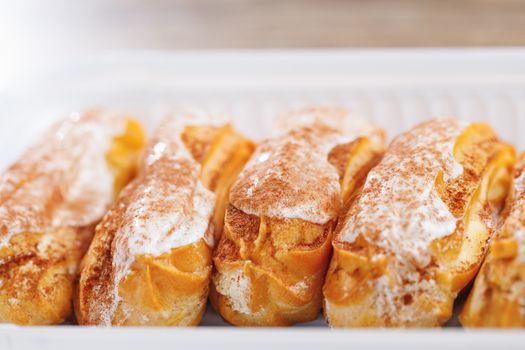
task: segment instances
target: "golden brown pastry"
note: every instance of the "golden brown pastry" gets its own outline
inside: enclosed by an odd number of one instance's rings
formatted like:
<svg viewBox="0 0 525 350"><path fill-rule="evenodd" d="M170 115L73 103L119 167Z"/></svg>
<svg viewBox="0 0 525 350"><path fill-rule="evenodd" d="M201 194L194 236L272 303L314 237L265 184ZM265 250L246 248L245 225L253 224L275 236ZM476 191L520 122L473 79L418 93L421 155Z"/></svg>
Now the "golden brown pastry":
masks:
<svg viewBox="0 0 525 350"><path fill-rule="evenodd" d="M83 325L146 325L153 326L170 325L189 326L198 324L205 309L212 266L211 255L214 242L219 236L230 185L251 155L255 147L251 142L235 132L231 126L212 126L204 115L182 114L169 118L162 124L149 144L139 176L122 191L122 195L97 228L96 235L81 265L81 275L75 299L75 308L78 321Z"/></svg>
<svg viewBox="0 0 525 350"><path fill-rule="evenodd" d="M80 260L91 240L95 225L100 221L122 186L135 174L144 140L142 129L136 122L105 112L89 112L82 116L75 114L54 126L36 145L32 147L0 177L0 322L15 323L23 325L45 325L62 323L70 313L73 283Z"/></svg>
<svg viewBox="0 0 525 350"><path fill-rule="evenodd" d="M422 124L396 138L387 150L381 162L370 172L363 188L339 223L333 243L334 252L324 287L326 318L332 327L422 327L442 325L450 318L454 300L460 290L466 286L476 273L486 253L495 224L495 217L507 195L515 159L513 148L500 141L489 126L482 124L470 124L452 119L437 119Z"/></svg>
<svg viewBox="0 0 525 350"><path fill-rule="evenodd" d="M383 151L383 132L374 127L353 117L345 109L331 108L308 108L291 112L282 116L276 127L274 136L262 143L233 186L230 193L230 203L226 212L224 233L214 256L215 269L213 277L211 300L214 306L226 321L238 326L284 326L316 319L319 314L322 300L321 289L329 259L331 248L332 231L343 203L362 182L368 171L377 161Z"/></svg>
<svg viewBox="0 0 525 350"><path fill-rule="evenodd" d="M513 188L504 214L505 222L499 229L494 239L491 243L489 253L475 281L474 286L460 316L460 321L463 326L468 327L525 327L525 153L520 159L515 176Z"/></svg>

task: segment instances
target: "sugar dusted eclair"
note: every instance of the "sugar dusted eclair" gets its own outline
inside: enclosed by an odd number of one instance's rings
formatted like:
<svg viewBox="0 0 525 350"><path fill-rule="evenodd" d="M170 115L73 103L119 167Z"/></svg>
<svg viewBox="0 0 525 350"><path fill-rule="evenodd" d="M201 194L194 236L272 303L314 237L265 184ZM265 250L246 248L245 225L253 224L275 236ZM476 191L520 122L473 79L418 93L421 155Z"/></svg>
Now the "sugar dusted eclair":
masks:
<svg viewBox="0 0 525 350"><path fill-rule="evenodd" d="M509 197L503 217L504 221L503 226L498 229L494 239L491 243L489 253L476 279L467 301L460 315L460 322L465 327L497 327L508 328L525 327L525 153L520 159L515 175L512 192Z"/></svg>
<svg viewBox="0 0 525 350"><path fill-rule="evenodd" d="M396 138L387 150L381 162L370 172L362 190L339 221L333 244L334 252L324 287L326 317L330 325L337 327L415 327L440 326L450 318L456 296L476 274L488 248L488 242L494 231L496 217L508 193L515 157L513 148L500 141L489 126L482 124L471 124L451 119L436 119L419 125Z"/></svg>
<svg viewBox="0 0 525 350"><path fill-rule="evenodd" d="M95 225L101 220L121 188L135 174L144 141L142 129L136 122L108 112L94 111L83 115L75 114L57 124L0 176L0 322L24 325L46 325L62 323L70 313L73 284L79 263L92 237Z"/></svg>
<svg viewBox="0 0 525 350"><path fill-rule="evenodd" d="M343 109L335 108L307 108L293 111L282 116L275 127L273 136L260 144L254 155L232 187L230 194L230 202L226 213L224 233L214 256L215 268L213 276L211 300L215 307L225 320L237 326L284 326L316 319L320 311L322 299L321 288L328 263L331 249L332 232L343 203L350 198L363 181L369 169L377 162L383 151L383 132L371 125L356 118Z"/></svg>
<svg viewBox="0 0 525 350"><path fill-rule="evenodd" d="M230 125L213 126L209 117L188 113L174 115L163 122L147 147L140 174L122 193L118 201L108 213L98 227L92 244L81 265L81 274L75 298L75 308L78 321L81 325L187 326L199 324L205 309L212 266L211 255L214 244L220 233L230 185L251 155L255 147L250 141L236 133Z"/></svg>

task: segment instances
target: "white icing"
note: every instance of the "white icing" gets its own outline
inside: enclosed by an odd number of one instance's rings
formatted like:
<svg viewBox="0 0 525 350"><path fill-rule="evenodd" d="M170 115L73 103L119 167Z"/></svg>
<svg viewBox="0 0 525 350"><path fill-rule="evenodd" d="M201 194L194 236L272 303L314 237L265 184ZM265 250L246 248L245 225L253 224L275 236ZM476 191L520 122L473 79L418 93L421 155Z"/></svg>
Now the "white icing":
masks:
<svg viewBox="0 0 525 350"><path fill-rule="evenodd" d="M400 273L396 275L397 281L391 281L388 276L384 275L376 279L368 280L369 288L374 291L373 300L373 306L378 316L387 318L394 324L402 324L407 325L417 320L422 323L426 319L431 320L440 314L439 308L427 310L422 314L420 305L408 304L401 302L399 298L409 294L415 298L419 296L425 296L433 301L438 305L446 301L445 296L438 287L434 280L419 280L419 275L417 272L401 269L403 272L403 278Z"/></svg>
<svg viewBox="0 0 525 350"><path fill-rule="evenodd" d="M53 236L50 234L45 234L40 241L37 246L37 248L38 254L42 256L46 256L48 248L50 247L52 242L53 242Z"/></svg>
<svg viewBox="0 0 525 350"><path fill-rule="evenodd" d="M128 207L128 211L134 213L133 218L125 223L118 233L114 241L116 252L114 260L114 265L117 271L122 271L124 278L136 256L144 255L159 256L175 248L195 243L204 238L210 246L214 246L213 235L206 235L214 207L215 195L198 181L195 188L186 188L168 185L168 193L151 184L142 190L143 194L142 198ZM155 208L160 204L165 205L173 210L169 212L158 212ZM191 176L198 176L198 171Z"/></svg>
<svg viewBox="0 0 525 350"><path fill-rule="evenodd" d="M520 230L515 233L515 238L518 244L518 262L523 263L525 263L525 229L521 230Z"/></svg>
<svg viewBox="0 0 525 350"><path fill-rule="evenodd" d="M219 273L214 275L214 284L218 293L228 298L228 300L232 309L237 312L249 315L253 314L249 306L250 296L249 292L250 290L250 282L246 276L245 276L243 268L242 268L224 273Z"/></svg>
<svg viewBox="0 0 525 350"><path fill-rule="evenodd" d="M151 154L147 156L146 165L150 165L159 160L166 151L167 147L166 143L162 142L158 142L153 148L153 150Z"/></svg>
<svg viewBox="0 0 525 350"><path fill-rule="evenodd" d="M230 199L233 205L247 214L255 215L299 219L320 224L325 224L337 216L341 198L340 178L337 169L328 162L328 155L335 146L350 142L361 136L376 137L377 129L369 123L357 119L344 109L332 108L308 108L290 112L280 117L275 125L273 137L261 143L233 186Z"/></svg>
<svg viewBox="0 0 525 350"><path fill-rule="evenodd" d="M453 179L462 174L463 169L454 159L453 148L457 139L468 124L452 120L436 120L434 125L425 124L396 138L380 164L370 172L360 197L351 210L353 215L348 215L341 231L340 240L352 244L360 234L366 239L370 239L370 230L376 236L373 243L395 254L398 258L407 262L411 261L421 267L427 266L431 259L428 249L432 241L448 236L455 231L457 219L453 216L435 189L435 181L440 172L443 172L445 181Z"/></svg>
<svg viewBox="0 0 525 350"><path fill-rule="evenodd" d="M119 303L118 287L120 283L128 274L137 256L149 255L157 257L176 248L196 243L203 238L210 247L214 247L213 230L210 224L214 209L216 197L214 193L205 188L199 179L200 165L191 155L181 139L181 135L186 125L209 125L208 120L188 115L176 115L165 120L160 126L151 143L145 156L144 167L138 179L123 191L122 198L130 197L131 201L124 211L122 219L123 224L116 233L113 243L114 254L112 264L115 275L112 288L113 303L104 313L104 323L109 326Z"/></svg>
<svg viewBox="0 0 525 350"><path fill-rule="evenodd" d="M316 152L313 146L299 140L273 140L269 142L273 151L262 151L262 162L257 153L247 165L245 169L250 169L253 163L258 163L259 167L264 167L266 173L261 177L257 174L249 177L251 184L245 191L247 197L252 197L256 191L263 191L267 184L277 179L286 183L291 189L289 194L305 192L314 187L313 183L321 178L326 185L324 189L329 197L339 197L341 190L339 179L339 175L334 167L327 162L328 152ZM315 223L324 224L334 218L334 212L323 209L327 204L315 198L304 201L290 199L287 203L283 203L284 197L274 197L275 201L263 210L253 206L253 202L246 205L234 203L236 207L248 214L300 219ZM282 163L286 156L287 148L291 144L298 145L298 150L291 158L301 165L293 170L295 174L284 173L283 169L286 165ZM242 179L245 173L243 171L238 179ZM319 169L322 166L326 167L324 171ZM286 171L291 171L290 167Z"/></svg>
<svg viewBox="0 0 525 350"><path fill-rule="evenodd" d="M291 290L295 293L302 293L308 290L309 286L304 279L290 286L290 290Z"/></svg>
<svg viewBox="0 0 525 350"><path fill-rule="evenodd" d="M76 113L57 125L23 155L17 163L0 176L0 193L3 197L0 201L0 226L4 232L1 238L0 247L7 245L12 237L18 233L41 232L53 226L69 226L78 227L90 225L100 220L113 200L114 194L114 176L106 160L106 155L115 137L123 133L126 126L125 120L112 114L100 112L88 114L82 118Z"/></svg>

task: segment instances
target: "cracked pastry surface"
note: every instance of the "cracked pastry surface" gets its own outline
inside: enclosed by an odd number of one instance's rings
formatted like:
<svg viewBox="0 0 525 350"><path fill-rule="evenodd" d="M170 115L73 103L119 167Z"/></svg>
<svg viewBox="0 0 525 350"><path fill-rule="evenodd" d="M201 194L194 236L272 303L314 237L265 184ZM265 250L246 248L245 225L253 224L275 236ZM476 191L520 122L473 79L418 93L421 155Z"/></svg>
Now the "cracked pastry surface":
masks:
<svg viewBox="0 0 525 350"><path fill-rule="evenodd" d="M214 256L215 269L212 280L211 301L222 317L232 324L240 326L284 326L316 319L321 309L321 288L329 258L333 228L341 208L359 186L368 171L377 161L383 151L383 132L375 127L352 116L346 110L337 108L305 108L282 115L275 126L273 135L261 143L233 186L230 193L230 200L226 214L224 232Z"/></svg>
<svg viewBox="0 0 525 350"><path fill-rule="evenodd" d="M100 220L123 185L134 175L144 140L142 129L136 122L108 112L92 111L81 115L75 113L53 127L15 163L0 176L0 322L16 323L23 325L45 325L62 323L70 313L73 282L79 262L91 239L95 226Z"/></svg>
<svg viewBox="0 0 525 350"><path fill-rule="evenodd" d="M118 201L111 209L98 227L92 244L81 265L81 275L76 294L75 303L76 315L81 325L147 325L151 326L170 325L188 326L198 324L205 309L211 268L211 252L220 234L228 192L231 183L251 155L255 146L248 140L236 133L230 125L212 126L208 117L189 113L173 115L163 122L148 145L139 176L124 189Z"/></svg>
<svg viewBox="0 0 525 350"><path fill-rule="evenodd" d="M512 190L503 217L504 223L499 229L490 245L490 249L486 259L482 266L466 303L460 315L460 322L465 327L499 327L508 328L525 327L525 154L522 154L516 170Z"/></svg>
<svg viewBox="0 0 525 350"><path fill-rule="evenodd" d="M337 327L421 327L442 325L450 318L454 301L458 293L474 276L486 253L489 240L494 230L496 217L508 192L514 160L514 152L511 146L501 142L490 128L483 124L471 124L451 119L436 119L420 125L397 137L388 148L382 160L370 173L362 189L340 221L333 242L334 252L324 287L325 303L325 315L330 325Z"/></svg>

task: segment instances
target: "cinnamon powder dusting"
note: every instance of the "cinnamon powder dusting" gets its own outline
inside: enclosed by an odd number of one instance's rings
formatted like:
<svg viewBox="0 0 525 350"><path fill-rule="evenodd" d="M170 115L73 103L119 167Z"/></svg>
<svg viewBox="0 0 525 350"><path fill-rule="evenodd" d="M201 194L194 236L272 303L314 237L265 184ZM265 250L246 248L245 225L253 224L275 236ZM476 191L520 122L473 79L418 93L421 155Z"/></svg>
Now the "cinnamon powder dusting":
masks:
<svg viewBox="0 0 525 350"><path fill-rule="evenodd" d="M458 219L453 215L436 190L435 183L439 176L443 176L444 181L453 180L463 174L463 168L454 158L454 144L468 124L452 119L438 119L421 125L395 139L392 143L380 164L370 172L362 192L346 216L337 239L342 242L353 243L359 235L388 251L394 253L401 261L421 267L427 266L431 260L429 249L431 242L454 233Z"/></svg>
<svg viewBox="0 0 525 350"><path fill-rule="evenodd" d="M346 297L359 290L366 290L366 303L371 306L377 324L388 326L430 326L444 323L452 310L452 303L462 286L468 282L465 271L472 274L484 257L486 243L494 229L499 208L498 200L491 202L492 181L499 182L497 172L504 178L511 165L512 149L499 140L489 127L483 124L472 124L452 119L435 119L419 125L394 139L381 161L369 174L362 190L354 199L345 215L340 220L334 242L335 247L363 257L374 269L367 271L371 278L360 278L361 268L349 263L340 272L351 279L353 285L347 290L343 288ZM359 300L354 302L361 307L365 303Z"/></svg>
<svg viewBox="0 0 525 350"><path fill-rule="evenodd" d="M37 143L22 155L19 160L0 176L0 248L6 247L14 235L22 233L44 233L55 227L83 227L91 225L100 220L112 202L114 194L114 176L106 161L106 153L109 149L114 138L124 132L126 125L125 119L112 114L100 112L90 112L81 117L75 113L65 120L57 124Z"/></svg>
<svg viewBox="0 0 525 350"><path fill-rule="evenodd" d="M127 119L106 112L92 111L81 116L74 112L67 119L54 125L34 146L30 148L8 169L0 177L0 289L3 302L7 302L13 311L4 315L3 321L37 324L62 321L67 315L69 302L62 294L72 283L82 255L86 250L96 225L112 203L114 196L115 175L106 158L115 138L123 134L127 126Z"/></svg>
<svg viewBox="0 0 525 350"><path fill-rule="evenodd" d="M346 144L362 136L374 137L376 130L373 126L350 115L347 110L339 108L307 108L294 111L283 115L278 119L273 136L260 144L252 158L232 187L230 194L230 204L250 215L302 219L313 223L324 224L336 217L341 205L341 191L339 170L329 162L329 153L338 145Z"/></svg>
<svg viewBox="0 0 525 350"><path fill-rule="evenodd" d="M213 227L211 223L215 201L215 194L204 187L199 178L201 166L186 147L181 136L186 125L209 125L209 121L189 115L176 115L164 121L150 142L145 154L141 173L133 182L124 189L119 200L108 213L97 229L97 235L101 235L98 246L91 247L96 250L95 256L106 256L104 264L96 262L93 275L87 277L83 293L95 295L84 298L89 304L90 311L88 315L99 318L96 323L110 325L120 301L118 292L120 283L126 276L137 256L146 255L159 256L177 247L195 243L202 239L206 240L209 246L213 246Z"/></svg>

